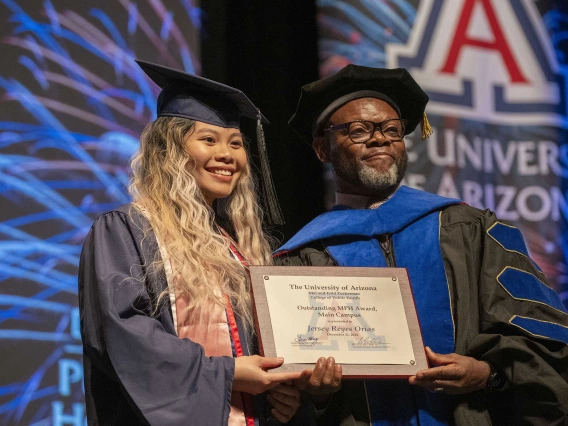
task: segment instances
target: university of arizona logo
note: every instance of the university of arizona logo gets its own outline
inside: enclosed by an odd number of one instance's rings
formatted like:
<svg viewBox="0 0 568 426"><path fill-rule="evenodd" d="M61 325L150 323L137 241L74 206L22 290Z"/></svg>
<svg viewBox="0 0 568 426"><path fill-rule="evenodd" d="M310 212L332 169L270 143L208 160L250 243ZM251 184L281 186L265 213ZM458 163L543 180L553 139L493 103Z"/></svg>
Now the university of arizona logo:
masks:
<svg viewBox="0 0 568 426"><path fill-rule="evenodd" d="M566 97L565 70L560 69L548 35L533 0L422 0L408 45L392 44L387 46L388 68L403 67L408 69L430 95L429 112L445 116L454 116L504 124L552 125L568 127Z"/></svg>

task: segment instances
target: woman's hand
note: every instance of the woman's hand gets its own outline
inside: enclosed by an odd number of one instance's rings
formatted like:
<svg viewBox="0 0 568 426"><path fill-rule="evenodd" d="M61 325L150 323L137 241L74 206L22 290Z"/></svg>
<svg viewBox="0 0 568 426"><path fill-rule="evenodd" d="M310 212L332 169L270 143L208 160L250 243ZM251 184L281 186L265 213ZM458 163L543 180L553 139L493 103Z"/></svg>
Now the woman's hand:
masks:
<svg viewBox="0 0 568 426"><path fill-rule="evenodd" d="M294 416L300 405L300 392L293 386L292 381L280 384L268 391L267 399L273 408L271 411L275 418L281 423L286 423Z"/></svg>
<svg viewBox="0 0 568 426"><path fill-rule="evenodd" d="M463 394L479 390L484 388L491 371L490 366L486 363L470 357L459 355L454 353L448 354L438 354L434 352L428 347L426 347L426 354L429 361L438 367L430 368L426 370L419 371L416 375L409 378L409 384L416 385L425 388L434 392L441 391L451 394Z"/></svg>
<svg viewBox="0 0 568 426"><path fill-rule="evenodd" d="M304 391L312 396L312 400L316 407L325 405L328 400L330 395L338 391L341 387L342 369L341 365L335 363L334 357L324 358L319 358L314 369L309 371L309 369L302 371L300 378L296 380L295 385L297 389Z"/></svg>
<svg viewBox="0 0 568 426"><path fill-rule="evenodd" d="M269 373L265 370L276 368L283 364L284 358L271 358L256 355L252 356L243 356L235 359L235 371L233 381L233 390L249 393L255 395L266 391L275 387L280 383L295 380L300 376L300 373Z"/></svg>

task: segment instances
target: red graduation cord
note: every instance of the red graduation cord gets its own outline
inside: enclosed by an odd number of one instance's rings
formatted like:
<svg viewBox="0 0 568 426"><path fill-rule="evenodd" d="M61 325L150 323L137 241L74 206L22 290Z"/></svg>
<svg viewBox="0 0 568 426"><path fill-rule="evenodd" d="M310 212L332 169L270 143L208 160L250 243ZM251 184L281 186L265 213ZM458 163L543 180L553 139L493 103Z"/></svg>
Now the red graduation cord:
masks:
<svg viewBox="0 0 568 426"><path fill-rule="evenodd" d="M236 356L239 357L244 355L237 324L232 306L230 300L227 295L224 295L226 302L226 311L229 327L234 345ZM241 395L243 402L243 409L245 416L247 426L255 426L254 418L252 415L253 412L251 395L241 391ZM241 263L247 272L247 263L225 231L221 229L221 232L228 238L230 249L235 256Z"/></svg>

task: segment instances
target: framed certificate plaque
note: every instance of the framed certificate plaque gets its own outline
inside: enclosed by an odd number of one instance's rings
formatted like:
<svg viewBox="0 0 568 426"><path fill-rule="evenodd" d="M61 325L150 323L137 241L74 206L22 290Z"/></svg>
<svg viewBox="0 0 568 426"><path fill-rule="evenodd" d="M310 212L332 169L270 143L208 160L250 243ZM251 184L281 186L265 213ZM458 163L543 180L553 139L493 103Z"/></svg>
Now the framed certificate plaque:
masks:
<svg viewBox="0 0 568 426"><path fill-rule="evenodd" d="M343 367L343 376L347 378L406 378L428 367L418 320L411 289L406 269L396 268L257 266L251 266L250 270L255 311L255 322L261 354L270 357L284 357L285 363L275 371L301 371L307 368L313 368L318 358L332 356Z"/></svg>

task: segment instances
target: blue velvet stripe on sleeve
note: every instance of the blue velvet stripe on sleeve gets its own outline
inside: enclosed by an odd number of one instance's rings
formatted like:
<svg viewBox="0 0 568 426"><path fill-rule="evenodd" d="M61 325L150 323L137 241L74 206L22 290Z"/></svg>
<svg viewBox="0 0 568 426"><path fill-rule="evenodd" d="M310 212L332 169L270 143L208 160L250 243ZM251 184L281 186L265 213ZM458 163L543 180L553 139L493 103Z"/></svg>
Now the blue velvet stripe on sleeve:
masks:
<svg viewBox="0 0 568 426"><path fill-rule="evenodd" d="M568 314L568 312L556 292L551 288L546 285L531 273L507 266L496 279L500 284L514 299L527 301L541 303Z"/></svg>
<svg viewBox="0 0 568 426"><path fill-rule="evenodd" d="M568 327L563 326L552 322L543 321L532 318L517 316L511 317L510 323L516 326L526 332L534 336L547 338L559 341L568 344Z"/></svg>
<svg viewBox="0 0 568 426"><path fill-rule="evenodd" d="M542 272L539 266L531 259L521 232L518 228L500 222L496 222L487 230L487 234L501 246L504 250L511 252L515 252L525 256L529 259L535 268L540 272Z"/></svg>

